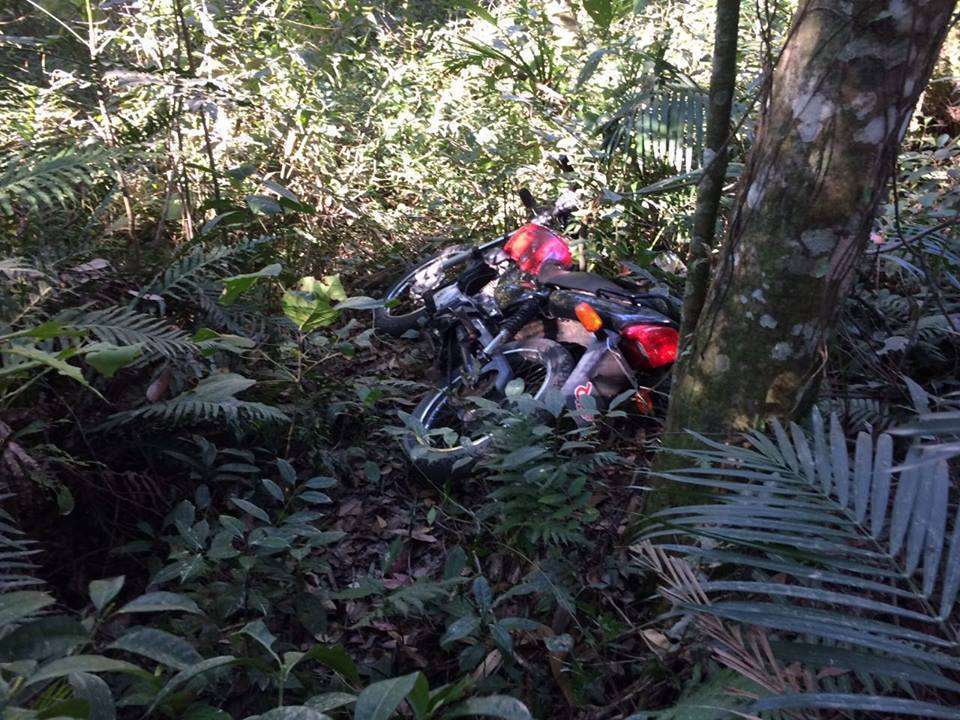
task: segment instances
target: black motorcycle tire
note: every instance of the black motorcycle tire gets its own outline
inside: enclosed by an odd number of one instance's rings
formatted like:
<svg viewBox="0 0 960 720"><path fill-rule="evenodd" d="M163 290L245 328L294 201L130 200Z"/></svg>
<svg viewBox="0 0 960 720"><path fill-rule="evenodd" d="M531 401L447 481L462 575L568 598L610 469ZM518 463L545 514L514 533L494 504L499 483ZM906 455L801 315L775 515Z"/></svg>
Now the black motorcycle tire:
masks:
<svg viewBox="0 0 960 720"><path fill-rule="evenodd" d="M434 482L441 483L449 479L461 478L469 474L479 459L489 452L492 440L491 436L487 435L473 441L469 447L461 446L445 448L433 448L411 431L402 437L402 444L415 469ZM569 352L561 344L542 338L534 338L504 345L503 352L508 358L515 354L525 360L541 364L546 371L544 380L532 395L538 400L551 390L560 391L576 364ZM438 412L449 393L461 382L457 378L444 386L428 393L411 413L412 417L421 423L426 431L432 430L437 419ZM549 419L549 412L541 411L544 420Z"/></svg>
<svg viewBox="0 0 960 720"><path fill-rule="evenodd" d="M417 329L426 319L427 311L426 307L420 307L411 311L401 312L389 307L382 307L374 310L374 327L377 332L381 332L394 337L399 337L409 330ZM408 291L417 274L422 272L430 266L443 261L457 254L467 250L472 246L466 245L455 245L446 248L438 254L419 264L411 270L389 289L385 297L386 302L403 298Z"/></svg>

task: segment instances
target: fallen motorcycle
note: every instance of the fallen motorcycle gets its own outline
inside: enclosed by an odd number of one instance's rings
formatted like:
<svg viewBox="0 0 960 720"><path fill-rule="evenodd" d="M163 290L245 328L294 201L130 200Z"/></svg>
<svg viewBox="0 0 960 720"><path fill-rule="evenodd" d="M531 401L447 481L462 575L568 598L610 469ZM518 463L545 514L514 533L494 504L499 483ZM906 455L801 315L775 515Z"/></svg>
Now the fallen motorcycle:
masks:
<svg viewBox="0 0 960 720"><path fill-rule="evenodd" d="M594 411L631 388L639 411L650 413L662 392L678 350L678 300L667 295L645 292L591 273L573 271L570 244L554 227L562 227L574 207L575 198L567 193L551 207L511 233L476 246L454 245L408 272L387 292L384 306L374 312L376 330L398 337L413 329L425 330L434 342L443 384L428 393L409 416L410 432L403 436L403 445L413 464L429 477L443 479L466 472L474 459L482 456L492 439L480 431L477 415L466 398L481 398L501 404L507 402L509 383L520 379L525 392L540 400L555 392L581 422L589 422ZM533 209L532 196L523 192L524 204Z"/></svg>

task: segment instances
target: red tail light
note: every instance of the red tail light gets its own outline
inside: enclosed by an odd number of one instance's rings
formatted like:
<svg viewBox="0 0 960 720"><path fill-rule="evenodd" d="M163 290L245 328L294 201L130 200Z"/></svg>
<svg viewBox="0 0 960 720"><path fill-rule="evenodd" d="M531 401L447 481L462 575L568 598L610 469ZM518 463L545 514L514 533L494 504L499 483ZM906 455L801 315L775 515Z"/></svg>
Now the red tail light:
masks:
<svg viewBox="0 0 960 720"><path fill-rule="evenodd" d="M635 367L649 370L659 368L674 362L677 356L679 335L677 330L668 326L636 324L625 327L620 333L622 338L621 347L631 364Z"/></svg>

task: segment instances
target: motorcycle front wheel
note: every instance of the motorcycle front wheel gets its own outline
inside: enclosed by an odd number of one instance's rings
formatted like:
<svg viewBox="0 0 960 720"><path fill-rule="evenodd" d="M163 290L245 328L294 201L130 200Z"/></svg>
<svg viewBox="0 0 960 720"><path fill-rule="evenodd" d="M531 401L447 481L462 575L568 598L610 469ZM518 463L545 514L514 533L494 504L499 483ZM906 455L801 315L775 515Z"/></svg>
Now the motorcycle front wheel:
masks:
<svg viewBox="0 0 960 720"><path fill-rule="evenodd" d="M427 310L423 298L424 292L433 291L453 281L463 269L463 264L444 269L442 265L447 259L471 249L469 245L456 245L444 249L441 253L416 266L391 287L385 297L387 307L377 308L374 312L374 326L376 330L398 338L409 330L417 328L426 317Z"/></svg>
<svg viewBox="0 0 960 720"><path fill-rule="evenodd" d="M492 438L483 432L471 416L472 411L464 402L468 396L478 396L503 404L507 398L497 390L491 378L486 378L486 386L466 388L463 377L457 377L442 387L428 393L410 415L424 429L424 436L410 431L402 439L404 449L416 469L432 480L438 482L467 475L479 459L490 450ZM546 339L538 338L506 344L502 351L514 377L524 380L524 391L539 400L551 391L559 392L574 367L573 357L561 344ZM448 445L426 434L439 428L447 428L457 435L457 443ZM470 443L464 443L462 438L468 438ZM549 415L545 410L536 412Z"/></svg>

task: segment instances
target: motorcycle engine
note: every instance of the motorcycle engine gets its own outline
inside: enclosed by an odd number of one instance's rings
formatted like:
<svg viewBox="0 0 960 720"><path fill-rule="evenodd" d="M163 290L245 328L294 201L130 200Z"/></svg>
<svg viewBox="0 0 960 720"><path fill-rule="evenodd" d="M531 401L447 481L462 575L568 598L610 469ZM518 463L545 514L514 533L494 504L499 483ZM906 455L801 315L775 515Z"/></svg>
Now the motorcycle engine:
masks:
<svg viewBox="0 0 960 720"><path fill-rule="evenodd" d="M493 295L498 307L503 311L521 301L527 299L532 291L536 289L534 284L530 280L524 279L519 267L513 266L501 273L500 277L494 288Z"/></svg>

